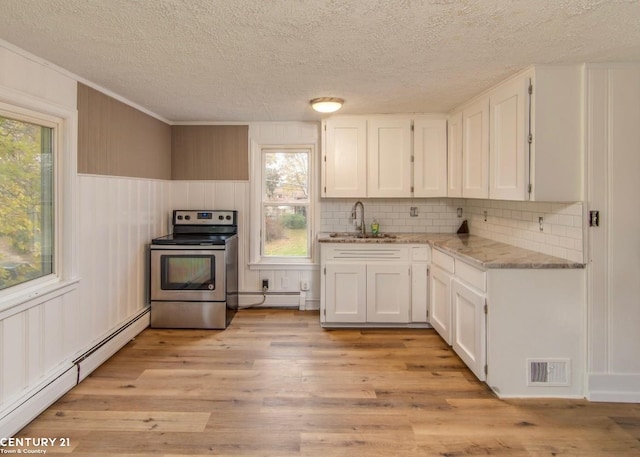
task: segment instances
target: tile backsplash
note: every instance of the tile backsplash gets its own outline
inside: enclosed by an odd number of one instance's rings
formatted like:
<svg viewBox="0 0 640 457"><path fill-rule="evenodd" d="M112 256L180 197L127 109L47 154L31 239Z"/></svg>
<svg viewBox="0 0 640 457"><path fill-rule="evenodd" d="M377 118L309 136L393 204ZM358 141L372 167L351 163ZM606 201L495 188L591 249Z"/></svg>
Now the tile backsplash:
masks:
<svg viewBox="0 0 640 457"><path fill-rule="evenodd" d="M572 203L519 202L467 199L464 211L464 218L468 220L470 232L476 235L524 248L578 262L584 262L583 235L583 206L582 202ZM538 218L543 218L541 226ZM484 215L485 210L487 214L486 221Z"/></svg>
<svg viewBox="0 0 640 457"><path fill-rule="evenodd" d="M374 217L379 221L381 233L389 232L410 233L416 232L441 233L455 233L463 220L457 217L456 212L457 208L462 206L463 200L443 199L418 199L414 200L400 199L361 199L364 205L365 217L368 233L370 229L370 224ZM356 230L351 217L351 211L356 200L334 199L326 199L322 201L321 218L321 232L348 232ZM413 217L410 213L412 207L417 208L417 216Z"/></svg>
<svg viewBox="0 0 640 457"><path fill-rule="evenodd" d="M369 232L371 222L374 217L379 221L381 232L400 232L455 233L463 220L467 220L472 234L543 253L583 263L583 206L582 202L572 203L522 202L467 199L442 199L362 199L365 210L365 221ZM356 199L324 199L321 204L321 232L346 231L356 231L351 218L351 211ZM412 206L417 209L417 217L410 216ZM462 208L462 217L457 216L457 208ZM541 232L539 221L540 216L543 220Z"/></svg>

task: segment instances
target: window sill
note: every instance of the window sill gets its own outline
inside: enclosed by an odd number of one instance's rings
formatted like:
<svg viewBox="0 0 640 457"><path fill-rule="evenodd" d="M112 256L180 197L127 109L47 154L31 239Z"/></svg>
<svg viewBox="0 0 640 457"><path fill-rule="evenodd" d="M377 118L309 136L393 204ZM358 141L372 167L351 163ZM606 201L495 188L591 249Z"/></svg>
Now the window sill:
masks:
<svg viewBox="0 0 640 457"><path fill-rule="evenodd" d="M60 280L56 279L21 290L15 293L4 296L0 299L0 320L4 319L38 305L44 302L71 292L76 289L80 280L79 278L68 280Z"/></svg>
<svg viewBox="0 0 640 457"><path fill-rule="evenodd" d="M249 270L309 270L307 271L315 270L319 270L320 265L309 260L297 262L291 261L281 261L281 262L270 260L266 261L255 262L249 263Z"/></svg>

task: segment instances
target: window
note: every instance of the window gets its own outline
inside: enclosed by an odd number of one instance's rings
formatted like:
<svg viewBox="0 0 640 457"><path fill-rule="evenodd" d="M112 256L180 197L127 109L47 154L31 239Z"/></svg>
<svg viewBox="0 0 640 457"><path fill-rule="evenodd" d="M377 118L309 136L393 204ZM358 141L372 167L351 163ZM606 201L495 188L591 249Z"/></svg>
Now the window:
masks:
<svg viewBox="0 0 640 457"><path fill-rule="evenodd" d="M262 148L262 173L261 210L262 232L260 251L263 259L271 258L292 259L309 259L311 255L310 167L311 159L311 150L302 148L280 148L274 149Z"/></svg>
<svg viewBox="0 0 640 457"><path fill-rule="evenodd" d="M55 225L54 164L56 137L56 125L55 120L30 117L0 110L0 290L50 275L55 273L55 244L54 229Z"/></svg>

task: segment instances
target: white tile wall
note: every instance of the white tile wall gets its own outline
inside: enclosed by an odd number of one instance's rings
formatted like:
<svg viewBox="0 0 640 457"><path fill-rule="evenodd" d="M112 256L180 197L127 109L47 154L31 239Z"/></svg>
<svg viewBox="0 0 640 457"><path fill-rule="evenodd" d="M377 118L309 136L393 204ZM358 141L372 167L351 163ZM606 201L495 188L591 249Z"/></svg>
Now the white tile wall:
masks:
<svg viewBox="0 0 640 457"><path fill-rule="evenodd" d="M468 220L471 233L476 235L528 249L578 262L583 262L583 206L581 202L575 203L515 202L484 200L475 200L467 199L464 209L464 218ZM543 217L543 231L539 226L539 217ZM484 211L487 211L487 222L484 221Z"/></svg>
<svg viewBox="0 0 640 457"><path fill-rule="evenodd" d="M443 199L390 199L386 200L362 199L365 209L365 218L368 231L373 217L377 217L381 232L400 232L455 233L464 219L468 220L470 233L516 246L583 263L583 203L514 202L506 201L463 199ZM356 231L351 219L351 210L356 200L328 199L321 202L321 232ZM418 217L410 217L410 207L418 207ZM543 232L539 228L538 217L544 217ZM463 216L459 219L456 214L457 208L463 208ZM484 211L487 211L487 222L484 221Z"/></svg>
<svg viewBox="0 0 640 457"><path fill-rule="evenodd" d="M370 231L370 225L374 217L379 221L381 233L388 232L411 233L421 232L434 233L455 233L463 220L457 217L456 212L457 208L463 207L464 199L443 199L418 199L414 200L402 199L363 199L367 231ZM333 199L326 199L321 202L321 232L335 232L356 231L351 218L351 210L357 200ZM416 207L418 211L418 217L409 216L411 207Z"/></svg>

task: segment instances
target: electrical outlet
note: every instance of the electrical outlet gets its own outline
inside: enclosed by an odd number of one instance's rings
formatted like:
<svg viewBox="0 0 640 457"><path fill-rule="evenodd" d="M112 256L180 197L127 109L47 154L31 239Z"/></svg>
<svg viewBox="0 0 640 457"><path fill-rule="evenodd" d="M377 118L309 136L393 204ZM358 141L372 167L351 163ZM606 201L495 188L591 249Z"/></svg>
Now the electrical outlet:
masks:
<svg viewBox="0 0 640 457"><path fill-rule="evenodd" d="M538 219L539 225L539 231L544 231L544 217L540 216Z"/></svg>
<svg viewBox="0 0 640 457"><path fill-rule="evenodd" d="M309 284L308 282L303 280L303 281L300 282L300 290L303 291L308 291L309 289Z"/></svg>
<svg viewBox="0 0 640 457"><path fill-rule="evenodd" d="M457 208L457 217L460 218L461 218L463 213L463 209L461 208Z"/></svg>
<svg viewBox="0 0 640 457"><path fill-rule="evenodd" d="M267 279L262 279L262 289L266 291L267 290L269 289L269 280Z"/></svg>
<svg viewBox="0 0 640 457"><path fill-rule="evenodd" d="M418 207L410 207L410 217L417 217L418 215Z"/></svg>
<svg viewBox="0 0 640 457"><path fill-rule="evenodd" d="M485 209L483 212L484 222L487 222L487 217L488 213Z"/></svg>

